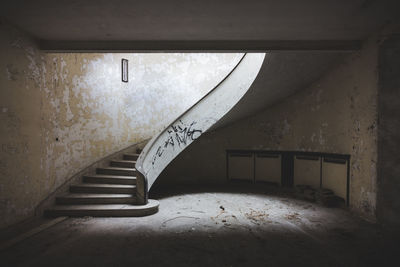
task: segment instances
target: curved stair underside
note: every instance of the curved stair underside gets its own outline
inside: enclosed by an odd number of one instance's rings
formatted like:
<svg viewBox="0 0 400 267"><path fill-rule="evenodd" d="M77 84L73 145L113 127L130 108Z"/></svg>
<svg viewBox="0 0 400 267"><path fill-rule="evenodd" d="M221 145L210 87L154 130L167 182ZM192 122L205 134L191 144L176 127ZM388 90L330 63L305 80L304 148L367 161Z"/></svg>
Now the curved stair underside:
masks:
<svg viewBox="0 0 400 267"><path fill-rule="evenodd" d="M147 204L148 192L153 184L160 174L172 160L194 141L207 131L230 110L244 95L249 89L259 73L265 57L266 53L252 53L245 55L223 81L195 104L181 115L172 123L149 141L140 154L136 164L137 188L138 203Z"/></svg>

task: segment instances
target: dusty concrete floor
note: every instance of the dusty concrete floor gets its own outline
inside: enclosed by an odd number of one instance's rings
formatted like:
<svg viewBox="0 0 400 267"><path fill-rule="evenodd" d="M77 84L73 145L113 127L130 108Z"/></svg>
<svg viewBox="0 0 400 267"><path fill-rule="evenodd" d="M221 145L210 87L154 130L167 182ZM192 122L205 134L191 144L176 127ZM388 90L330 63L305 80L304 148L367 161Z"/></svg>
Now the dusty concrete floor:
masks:
<svg viewBox="0 0 400 267"><path fill-rule="evenodd" d="M294 199L285 194L269 192L259 188L219 190L191 190L187 188L182 188L172 192L152 195L160 200L160 212L154 215L140 218L74 218L68 219L36 235L31 237L0 253L0 266L300 266L392 266L391 261L399 246L395 238L392 243L384 238L379 228L354 217L347 210L336 208L327 208L306 201Z"/></svg>

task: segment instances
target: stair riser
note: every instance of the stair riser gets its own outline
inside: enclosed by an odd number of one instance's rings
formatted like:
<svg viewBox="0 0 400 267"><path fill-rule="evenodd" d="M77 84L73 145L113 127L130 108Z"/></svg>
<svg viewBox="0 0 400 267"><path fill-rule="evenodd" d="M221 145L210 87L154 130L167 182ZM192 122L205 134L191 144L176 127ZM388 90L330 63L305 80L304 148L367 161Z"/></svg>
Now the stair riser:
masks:
<svg viewBox="0 0 400 267"><path fill-rule="evenodd" d="M115 167L128 168L135 168L135 163L129 162L127 162L111 161L110 164L111 167Z"/></svg>
<svg viewBox="0 0 400 267"><path fill-rule="evenodd" d="M83 180L83 182L87 183L104 184L116 184L131 185L135 185L136 183L136 179L126 179L112 178L108 178L90 177L85 177L84 175Z"/></svg>
<svg viewBox="0 0 400 267"><path fill-rule="evenodd" d="M115 175L120 176L135 176L136 174L136 170L118 170L102 168L98 168L96 171L97 174Z"/></svg>
<svg viewBox="0 0 400 267"><path fill-rule="evenodd" d="M138 157L138 155L123 155L123 160L127 160L136 161Z"/></svg>
<svg viewBox="0 0 400 267"><path fill-rule="evenodd" d="M99 217L134 217L145 216L153 214L158 211L158 206L150 209L138 210L45 210L45 216L50 217L66 216L73 217L82 217L86 216Z"/></svg>
<svg viewBox="0 0 400 267"><path fill-rule="evenodd" d="M76 205L95 204L135 204L136 202L136 198L57 198L56 201L57 204L66 205Z"/></svg>
<svg viewBox="0 0 400 267"><path fill-rule="evenodd" d="M71 186L70 188L70 192L75 193L96 193L100 194L104 193L109 194L136 194L136 189L134 188L109 188L85 187L79 187Z"/></svg>

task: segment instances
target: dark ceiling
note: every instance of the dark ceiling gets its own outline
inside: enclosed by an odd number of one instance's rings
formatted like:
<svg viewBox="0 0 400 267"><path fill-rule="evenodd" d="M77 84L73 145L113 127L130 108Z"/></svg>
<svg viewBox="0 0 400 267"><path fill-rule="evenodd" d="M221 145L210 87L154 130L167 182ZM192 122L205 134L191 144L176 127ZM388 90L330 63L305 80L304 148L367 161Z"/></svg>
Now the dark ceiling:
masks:
<svg viewBox="0 0 400 267"><path fill-rule="evenodd" d="M398 1L388 0L248 0L203 0L199 1L181 0L148 0L144 1L102 0L93 1L61 0L3 0L0 5L2 17L26 31L38 39L45 40L44 44L50 47L60 48L60 44L67 46L68 42L73 49L77 49L81 46L86 49L107 47L130 46L142 40L142 47L160 42L159 47L169 47L167 41L175 41L171 48L187 47L201 41L205 45L214 43L216 48L222 48L231 42L242 41L236 48L251 46L257 41L260 48L280 48L280 41L295 41L364 40L368 35L396 17ZM289 45L296 48L295 42ZM267 41L278 41L278 43L272 43ZM303 44L306 49L308 43Z"/></svg>

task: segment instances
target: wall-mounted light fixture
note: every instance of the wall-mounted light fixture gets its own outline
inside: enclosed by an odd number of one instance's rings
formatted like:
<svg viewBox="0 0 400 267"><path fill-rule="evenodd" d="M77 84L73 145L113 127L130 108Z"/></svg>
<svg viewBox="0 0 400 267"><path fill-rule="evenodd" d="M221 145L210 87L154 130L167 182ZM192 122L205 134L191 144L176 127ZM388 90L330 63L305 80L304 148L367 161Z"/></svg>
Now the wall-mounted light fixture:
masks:
<svg viewBox="0 0 400 267"><path fill-rule="evenodd" d="M128 80L128 59L123 59L121 60L121 64L122 74L121 72L122 78L122 82L126 82L127 84Z"/></svg>

